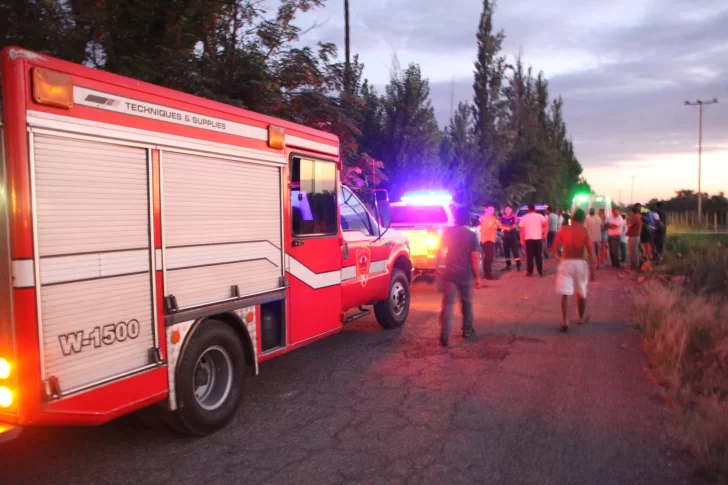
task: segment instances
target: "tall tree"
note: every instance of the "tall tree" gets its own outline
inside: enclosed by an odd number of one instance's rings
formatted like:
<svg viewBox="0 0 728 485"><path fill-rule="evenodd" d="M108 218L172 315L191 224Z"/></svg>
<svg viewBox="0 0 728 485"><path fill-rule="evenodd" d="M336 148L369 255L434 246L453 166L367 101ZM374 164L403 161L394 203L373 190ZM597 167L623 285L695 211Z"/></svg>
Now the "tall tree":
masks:
<svg viewBox="0 0 728 485"><path fill-rule="evenodd" d="M395 183L393 192L397 194L410 188L432 187L437 184L437 157L441 134L438 127L430 99L429 81L423 77L419 65L411 64L404 72L400 73L395 69L382 101L384 112L384 127L382 152L385 165Z"/></svg>
<svg viewBox="0 0 728 485"><path fill-rule="evenodd" d="M487 185L483 187L483 191L492 193L497 191L499 187L491 185L495 171L502 157L502 142L499 138L498 129L498 124L503 108L500 97L502 81L506 64L500 53L505 35L502 30L493 34L493 18L495 3L491 0L483 0L483 8L476 36L477 40L477 59L475 65L473 117L474 121L474 133L478 147L478 155L482 173Z"/></svg>

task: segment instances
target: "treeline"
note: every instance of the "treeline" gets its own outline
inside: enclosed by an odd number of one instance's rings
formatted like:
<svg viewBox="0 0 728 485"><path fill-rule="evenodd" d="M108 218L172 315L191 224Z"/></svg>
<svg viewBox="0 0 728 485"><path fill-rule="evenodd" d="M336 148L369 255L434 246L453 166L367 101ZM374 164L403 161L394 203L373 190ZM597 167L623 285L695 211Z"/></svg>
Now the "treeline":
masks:
<svg viewBox="0 0 728 485"><path fill-rule="evenodd" d="M298 14L322 6L325 0L278 0L275 10L266 10L260 0L146 0L140 3L123 0L0 0L0 46L19 46L292 121L337 134L341 142L344 182L358 187L387 186L396 196L405 190L425 188L449 188L460 201L477 206L489 201L515 204L535 202L567 207L574 192L590 190L584 179L563 119L561 98L550 99L547 80L518 59L510 65L501 51L505 33L493 30L493 2L485 0L476 38L478 47L472 102L459 104L444 131L438 127L431 104L429 82L415 63L401 70L394 58L391 79L381 94L362 76L363 66L356 55L350 66L337 60L337 49L334 43L320 43L314 48L302 47L299 41L304 32L294 22Z"/></svg>
<svg viewBox="0 0 728 485"><path fill-rule="evenodd" d="M675 197L661 200L653 199L648 203L649 207L654 208L658 202L662 202L663 210L667 211L682 212L692 211L697 213L698 207L698 192L691 190L682 189L675 192ZM723 191L718 194L711 196L707 193L703 193L702 210L705 212L724 212L728 211L728 199Z"/></svg>

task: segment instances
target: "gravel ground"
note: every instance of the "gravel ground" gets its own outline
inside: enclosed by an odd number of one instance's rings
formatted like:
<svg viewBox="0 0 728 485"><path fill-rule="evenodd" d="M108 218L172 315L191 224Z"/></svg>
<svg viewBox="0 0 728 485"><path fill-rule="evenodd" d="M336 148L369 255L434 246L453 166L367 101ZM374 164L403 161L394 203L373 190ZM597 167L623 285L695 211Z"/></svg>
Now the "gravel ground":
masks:
<svg viewBox="0 0 728 485"><path fill-rule="evenodd" d="M659 389L647 381L638 333L627 326L626 280L609 271L590 287L589 311L591 323L559 334L559 303L553 292L554 268L547 265L546 278L528 278L514 271L475 293L476 328L481 338L469 344L460 339L458 318L448 351L437 346L439 297L431 284L415 284L411 313L404 330L382 331L371 317L359 320L335 336L261 365L261 376L246 380L247 394L236 419L227 428L208 438L192 439L145 428L130 416L97 428L54 428L27 430L17 441L0 446L0 484L159 484L425 484L494 483L513 484L693 484L690 472L675 450L669 411L660 397Z"/></svg>

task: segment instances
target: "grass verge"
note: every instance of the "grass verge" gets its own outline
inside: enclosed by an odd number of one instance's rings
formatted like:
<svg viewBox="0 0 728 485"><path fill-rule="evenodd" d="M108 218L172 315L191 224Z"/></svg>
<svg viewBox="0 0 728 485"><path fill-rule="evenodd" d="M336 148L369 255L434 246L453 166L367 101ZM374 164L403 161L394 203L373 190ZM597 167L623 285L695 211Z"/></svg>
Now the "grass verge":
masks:
<svg viewBox="0 0 728 485"><path fill-rule="evenodd" d="M678 411L683 430L683 444L694 458L700 475L721 483L728 483L728 247L712 241L676 238L668 244L666 272L687 277L685 284L679 286L653 281L640 288L634 300L635 322L642 335L653 374L663 386Z"/></svg>

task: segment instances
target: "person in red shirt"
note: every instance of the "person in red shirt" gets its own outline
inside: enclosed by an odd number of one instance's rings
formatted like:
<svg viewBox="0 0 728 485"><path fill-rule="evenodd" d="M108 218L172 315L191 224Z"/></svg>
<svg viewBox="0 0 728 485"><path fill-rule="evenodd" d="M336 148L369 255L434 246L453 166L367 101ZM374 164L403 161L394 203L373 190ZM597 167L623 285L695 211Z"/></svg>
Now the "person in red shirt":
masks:
<svg viewBox="0 0 728 485"><path fill-rule="evenodd" d="M562 248L561 259L557 270L556 287L556 293L562 295L562 321L561 330L564 332L568 331L568 297L576 293L579 315L578 324L584 323L586 306L587 288L590 272L584 257L584 252L587 251L591 269L591 280L595 281L596 258L594 251L594 246L584 225L585 214L582 209L577 209L574 214L572 226L563 226L555 238L552 249L553 257L558 258L560 246Z"/></svg>
<svg viewBox="0 0 728 485"><path fill-rule="evenodd" d="M640 213L641 209L638 203L632 209L632 214L630 218L627 222L627 228L628 248L630 263L633 270L639 271L640 267L640 252L639 250L640 238L642 230L642 218Z"/></svg>

